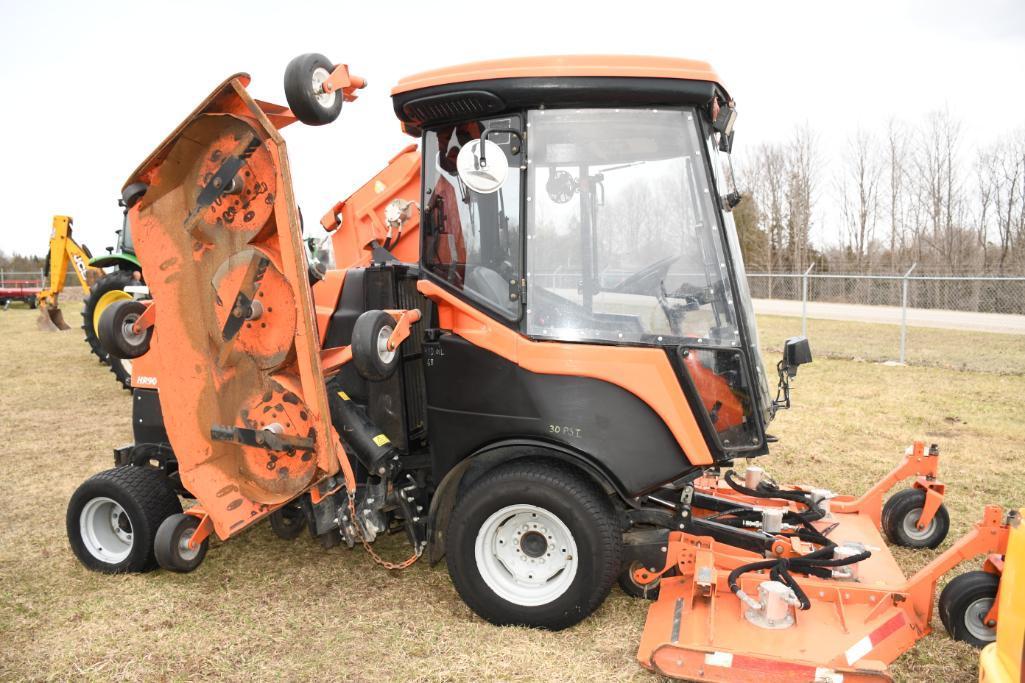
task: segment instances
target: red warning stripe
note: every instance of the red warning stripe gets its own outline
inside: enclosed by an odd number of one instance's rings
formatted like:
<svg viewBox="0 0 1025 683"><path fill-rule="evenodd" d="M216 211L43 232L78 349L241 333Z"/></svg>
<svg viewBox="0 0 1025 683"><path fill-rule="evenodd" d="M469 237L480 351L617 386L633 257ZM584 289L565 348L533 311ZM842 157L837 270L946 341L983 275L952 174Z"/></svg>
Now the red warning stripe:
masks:
<svg viewBox="0 0 1025 683"><path fill-rule="evenodd" d="M906 618L904 612L900 612L868 634L873 646L877 645L894 633L906 624Z"/></svg>

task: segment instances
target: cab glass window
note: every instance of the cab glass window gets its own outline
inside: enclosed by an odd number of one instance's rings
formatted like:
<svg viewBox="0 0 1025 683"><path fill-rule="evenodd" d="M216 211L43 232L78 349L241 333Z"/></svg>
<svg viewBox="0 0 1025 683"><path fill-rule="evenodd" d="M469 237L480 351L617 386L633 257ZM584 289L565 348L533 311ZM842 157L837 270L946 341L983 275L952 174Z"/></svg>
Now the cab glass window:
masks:
<svg viewBox="0 0 1025 683"><path fill-rule="evenodd" d="M424 143L424 194L422 262L426 270L469 298L486 306L510 321L519 319L521 307L520 283L521 275L520 241L521 159L518 138L508 133L489 134L487 140L498 145L507 156L509 172L499 191L485 194L476 192L464 184L457 173L456 161L463 146L479 138L489 129L521 129L521 119L517 116L462 123L426 132Z"/></svg>

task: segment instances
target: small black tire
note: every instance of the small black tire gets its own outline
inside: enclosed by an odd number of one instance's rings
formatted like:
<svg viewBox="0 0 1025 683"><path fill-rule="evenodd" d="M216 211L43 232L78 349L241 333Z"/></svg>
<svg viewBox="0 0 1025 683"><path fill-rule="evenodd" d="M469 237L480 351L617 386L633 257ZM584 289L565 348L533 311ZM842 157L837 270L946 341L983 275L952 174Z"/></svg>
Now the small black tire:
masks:
<svg viewBox="0 0 1025 683"><path fill-rule="evenodd" d="M966 642L978 648L982 648L996 639L996 625L987 625L983 620L992 607L993 602L996 598L1000 580L998 576L984 571L971 571L956 577L946 585L940 595L938 604L941 620L949 635L955 640Z"/></svg>
<svg viewBox="0 0 1025 683"><path fill-rule="evenodd" d="M96 474L79 486L69 501L66 519L67 533L72 550L81 563L89 569L105 573L144 572L155 568L154 542L158 529L164 520L182 510L180 501L162 472L154 468L129 466L116 468Z"/></svg>
<svg viewBox="0 0 1025 683"><path fill-rule="evenodd" d="M458 594L476 614L496 625L518 625L555 630L570 627L586 618L605 600L619 572L622 552L622 532L613 503L598 486L573 469L558 464L519 459L490 470L471 483L458 499L445 532L448 570ZM510 578L505 580L501 567L514 566L504 571Z"/></svg>
<svg viewBox="0 0 1025 683"><path fill-rule="evenodd" d="M950 524L949 514L944 504L940 505L928 527L922 530L917 529L916 525L925 504L926 492L920 489L907 489L899 492L886 501L882 514L882 524L884 532L891 543L898 546L919 549L934 549L946 538Z"/></svg>
<svg viewBox="0 0 1025 683"><path fill-rule="evenodd" d="M26 299L26 303L27 303L30 310L35 310L37 307L37 299L34 297L30 297L32 298Z"/></svg>
<svg viewBox="0 0 1025 683"><path fill-rule="evenodd" d="M329 94L319 93L320 86L333 70L335 65L324 56L317 53L308 53L293 58L286 67L284 78L284 89L287 103L292 112L302 123L313 126L325 125L337 119L340 114L344 100L343 93L338 91Z"/></svg>
<svg viewBox="0 0 1025 683"><path fill-rule="evenodd" d="M301 507L294 505L286 505L273 512L269 515L269 522L274 533L280 538L284 540L293 540L299 536L306 526L307 521L305 513Z"/></svg>
<svg viewBox="0 0 1025 683"><path fill-rule="evenodd" d="M187 543L201 522L197 516L179 513L166 518L158 529L154 543L154 554L157 562L163 569L181 573L191 572L199 566L205 557L209 544L209 538L205 538L198 548L189 549Z"/></svg>
<svg viewBox="0 0 1025 683"><path fill-rule="evenodd" d="M395 327L395 319L389 314L381 310L367 310L359 316L354 325L351 342L353 362L359 375L369 381L383 381L392 376L399 364L401 355L398 349L388 351L386 344Z"/></svg>
<svg viewBox="0 0 1025 683"><path fill-rule="evenodd" d="M132 332L132 326L146 310L146 304L136 300L116 301L108 306L101 316L97 328L98 335L101 345L106 352L115 359L133 359L144 355L149 349L153 331L152 325L140 333Z"/></svg>
<svg viewBox="0 0 1025 683"><path fill-rule="evenodd" d="M622 591L630 597L652 600L657 599L659 595L661 576L650 583L642 585L637 582L633 574L636 569L640 569L643 565L636 561L625 567L620 573L617 580Z"/></svg>

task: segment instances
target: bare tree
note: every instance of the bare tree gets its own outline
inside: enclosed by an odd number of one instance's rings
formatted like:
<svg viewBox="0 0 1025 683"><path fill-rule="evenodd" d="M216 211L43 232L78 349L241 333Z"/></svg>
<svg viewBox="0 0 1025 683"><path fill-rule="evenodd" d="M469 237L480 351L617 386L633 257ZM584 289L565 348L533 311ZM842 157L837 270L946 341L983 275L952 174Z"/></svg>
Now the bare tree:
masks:
<svg viewBox="0 0 1025 683"><path fill-rule="evenodd" d="M841 240L845 242L855 260L855 265L860 273L872 267L872 249L878 217L880 199L879 195L882 178L883 164L878 143L873 135L860 128L849 142L844 158L844 167L839 181L840 197L840 209L843 221Z"/></svg>
<svg viewBox="0 0 1025 683"><path fill-rule="evenodd" d="M810 236L818 169L817 146L817 137L806 122L795 129L786 151L787 177L786 195L787 199L787 241L789 249L790 267L797 270L802 270L809 264Z"/></svg>

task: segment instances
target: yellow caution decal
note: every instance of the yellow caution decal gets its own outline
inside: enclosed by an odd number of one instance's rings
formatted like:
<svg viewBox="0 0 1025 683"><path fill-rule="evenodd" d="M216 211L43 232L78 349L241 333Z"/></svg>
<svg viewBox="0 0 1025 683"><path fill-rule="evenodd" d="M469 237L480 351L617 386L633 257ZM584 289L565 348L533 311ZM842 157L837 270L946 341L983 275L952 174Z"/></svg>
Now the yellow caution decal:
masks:
<svg viewBox="0 0 1025 683"><path fill-rule="evenodd" d="M350 397L343 391L339 391L338 394L339 397L346 401L350 401Z"/></svg>
<svg viewBox="0 0 1025 683"><path fill-rule="evenodd" d="M376 445L380 447L390 443L390 441L385 434L381 433L374 437L373 440Z"/></svg>

